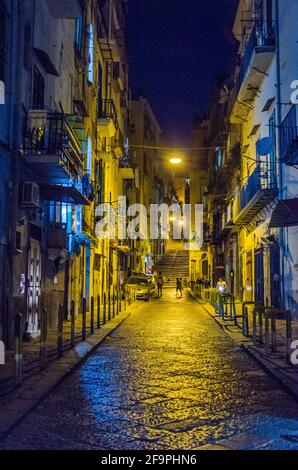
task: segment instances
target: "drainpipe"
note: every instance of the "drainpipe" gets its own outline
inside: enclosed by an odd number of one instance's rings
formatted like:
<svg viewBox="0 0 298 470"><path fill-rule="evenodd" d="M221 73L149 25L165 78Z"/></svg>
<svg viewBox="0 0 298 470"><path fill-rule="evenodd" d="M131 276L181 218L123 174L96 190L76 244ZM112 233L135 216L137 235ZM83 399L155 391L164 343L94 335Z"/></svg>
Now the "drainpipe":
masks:
<svg viewBox="0 0 298 470"><path fill-rule="evenodd" d="M5 295L6 325L4 325L5 337L9 348L13 343L14 311L13 293L14 287L14 273L16 246L16 221L18 202L18 191L15 190L18 186L19 173L17 152L15 146L15 141L14 137L16 128L17 88L16 77L18 76L17 69L17 56L15 36L17 30L18 8L18 4L16 0L10 0L10 36L9 73L10 84L9 82L8 104L7 107L9 112L8 119L9 126L8 133L9 150L10 150L12 159L11 170L11 182L9 188L8 213L10 219L8 223L8 244L6 278L5 282L6 290Z"/></svg>
<svg viewBox="0 0 298 470"><path fill-rule="evenodd" d="M278 180L279 184L279 199L284 199L283 164L281 156L282 154L281 144L282 138L281 131L282 115L281 104L282 100L281 91L281 68L280 45L280 27L279 18L280 20L279 11L279 0L275 0L275 10L276 24L275 28L276 42L276 63L277 85L277 118L278 140L278 164L279 176ZM285 288L284 283L285 267L284 263L285 251L285 242L284 229L282 226L279 231L280 242L281 252L281 296L282 306L285 302Z"/></svg>

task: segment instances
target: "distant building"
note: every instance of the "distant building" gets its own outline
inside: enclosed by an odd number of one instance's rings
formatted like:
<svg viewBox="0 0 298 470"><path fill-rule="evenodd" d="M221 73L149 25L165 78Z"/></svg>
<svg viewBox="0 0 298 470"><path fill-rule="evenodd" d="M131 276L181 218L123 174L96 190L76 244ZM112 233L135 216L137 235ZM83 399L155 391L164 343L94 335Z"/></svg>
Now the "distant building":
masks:
<svg viewBox="0 0 298 470"><path fill-rule="evenodd" d="M147 99L143 97L131 100L131 114L130 135L131 153L133 156L136 167L135 191L135 202L142 204L147 208L148 214L150 213L150 204L159 204L163 202L164 190L164 184L162 176L163 172L163 166L161 165L160 152L154 148L160 145L161 130L153 111ZM161 240L150 240L150 220L148 218L147 239L139 241L136 245L134 264L135 271L153 271L158 256L162 253L164 248Z"/></svg>

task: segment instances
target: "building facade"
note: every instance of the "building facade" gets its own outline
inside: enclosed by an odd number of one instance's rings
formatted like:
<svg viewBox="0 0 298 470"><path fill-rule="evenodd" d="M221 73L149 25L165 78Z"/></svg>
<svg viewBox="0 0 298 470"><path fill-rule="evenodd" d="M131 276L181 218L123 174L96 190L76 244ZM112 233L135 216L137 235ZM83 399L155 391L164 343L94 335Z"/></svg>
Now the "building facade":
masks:
<svg viewBox="0 0 298 470"><path fill-rule="evenodd" d="M68 317L72 300L77 314L82 312L82 299L86 299L87 310L90 309L91 300L110 296L121 287L133 267L134 251L130 241L118 240L117 230L115 236L97 237L96 226L100 218L98 206L105 203L111 204L118 224L118 196L129 194L130 188L128 182L133 175L127 175L126 161L132 161L127 139L131 116L129 94L126 34L127 1L123 0L104 1L2 0L0 4L0 80L5 89L5 104L0 106L0 168L1 172L0 199L0 336L10 348L14 339L15 314L22 313L24 335L29 339L40 334L40 309L46 309L49 327L56 324L58 308L63 305L64 319ZM143 170L138 161L141 176Z"/></svg>
<svg viewBox="0 0 298 470"><path fill-rule="evenodd" d="M274 0L264 1L240 0L232 32L239 44L235 69L230 77L220 85L210 111L209 133L210 139L209 166L213 168L209 175L210 206L208 247L213 256L213 281L215 285L220 276L226 276L230 290L237 298L270 306L290 308L293 314L298 314L297 301L297 252L296 234L295 221L287 221L286 214L297 211L297 149L296 145L298 132L297 119L297 102L293 101L294 82L297 78L297 52L295 31L297 22L298 6L295 1Z"/></svg>
<svg viewBox="0 0 298 470"><path fill-rule="evenodd" d="M135 195L134 202L145 206L149 215L150 213L150 205L164 202L165 191L163 177L163 167L159 151L153 147L158 147L160 143L161 129L150 105L146 98L141 96L137 99L131 99L131 118L130 135L131 153L133 156L135 164ZM146 235L143 240L138 240L135 245L134 258L134 270L137 272L144 272L153 273L156 262L164 250L163 240L155 240L150 238L150 216L147 221L147 226Z"/></svg>

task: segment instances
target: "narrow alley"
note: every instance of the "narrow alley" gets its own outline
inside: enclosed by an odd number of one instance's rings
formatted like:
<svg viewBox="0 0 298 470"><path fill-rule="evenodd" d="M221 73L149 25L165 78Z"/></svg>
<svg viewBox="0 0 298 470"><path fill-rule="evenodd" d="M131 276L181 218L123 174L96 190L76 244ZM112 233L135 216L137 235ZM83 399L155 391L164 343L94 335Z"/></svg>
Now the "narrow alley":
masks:
<svg viewBox="0 0 298 470"><path fill-rule="evenodd" d="M236 347L232 341L207 314L205 310L185 293L182 299L176 298L174 289L165 289L162 299L154 299L141 305L116 331L101 344L93 355L65 381L0 444L0 449L76 449L80 450L111 449L145 450L184 449L298 449L298 404L289 396L242 350Z"/></svg>

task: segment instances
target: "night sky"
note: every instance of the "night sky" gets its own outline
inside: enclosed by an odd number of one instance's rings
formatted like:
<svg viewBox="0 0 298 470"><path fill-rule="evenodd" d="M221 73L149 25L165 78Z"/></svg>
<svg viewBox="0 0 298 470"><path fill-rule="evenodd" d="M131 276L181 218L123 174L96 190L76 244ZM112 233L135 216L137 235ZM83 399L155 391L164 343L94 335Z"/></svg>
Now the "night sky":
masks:
<svg viewBox="0 0 298 470"><path fill-rule="evenodd" d="M142 92L145 97L149 100L162 127L164 140L169 144L174 145L188 143L193 118L194 114L202 114L206 109L218 75L228 73L232 69L235 44L232 39L231 29L238 0L129 0L129 10L128 31L131 85L134 93Z"/></svg>

